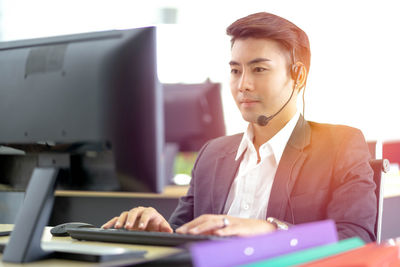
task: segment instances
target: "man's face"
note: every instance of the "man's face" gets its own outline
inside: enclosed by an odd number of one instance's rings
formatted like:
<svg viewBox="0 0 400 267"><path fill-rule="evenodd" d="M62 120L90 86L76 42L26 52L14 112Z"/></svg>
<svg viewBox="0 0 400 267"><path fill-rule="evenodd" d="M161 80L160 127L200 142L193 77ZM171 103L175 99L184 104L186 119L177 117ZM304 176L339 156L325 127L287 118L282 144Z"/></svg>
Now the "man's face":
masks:
<svg viewBox="0 0 400 267"><path fill-rule="evenodd" d="M233 45L231 52L232 58L230 63L231 71L230 85L232 94L241 113L244 119L249 122L256 122L259 115L263 115L270 116L279 110L289 98L293 88L293 81L288 72L288 64L286 54L276 41L265 39L246 38L248 39L237 39ZM296 105L295 94L293 100L287 105L292 107Z"/></svg>

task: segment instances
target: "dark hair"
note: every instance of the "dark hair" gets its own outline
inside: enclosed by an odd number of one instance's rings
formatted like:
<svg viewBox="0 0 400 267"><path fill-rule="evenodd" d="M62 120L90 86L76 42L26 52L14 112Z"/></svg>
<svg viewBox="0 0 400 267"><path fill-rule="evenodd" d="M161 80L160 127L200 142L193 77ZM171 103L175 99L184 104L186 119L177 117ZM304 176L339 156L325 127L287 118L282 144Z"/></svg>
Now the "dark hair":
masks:
<svg viewBox="0 0 400 267"><path fill-rule="evenodd" d="M227 33L231 38L232 45L234 44L235 40L249 38L249 37L256 38L264 38L276 41L287 51L290 59L289 64L290 66L298 61L302 62L305 66L308 73L310 66L310 58L311 56L309 40L305 32L291 22L283 18L276 15L264 12L259 12L239 19L230 25L227 29Z"/></svg>

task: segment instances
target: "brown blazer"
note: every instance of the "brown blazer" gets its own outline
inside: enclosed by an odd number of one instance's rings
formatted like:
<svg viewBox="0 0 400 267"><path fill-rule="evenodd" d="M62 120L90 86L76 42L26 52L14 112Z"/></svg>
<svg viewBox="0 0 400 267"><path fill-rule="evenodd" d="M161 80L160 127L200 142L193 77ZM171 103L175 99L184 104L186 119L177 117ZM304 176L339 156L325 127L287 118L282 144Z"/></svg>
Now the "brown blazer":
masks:
<svg viewBox="0 0 400 267"><path fill-rule="evenodd" d="M267 217L274 217L292 224L296 224L326 219L331 219L335 221L340 239L357 236L368 242L375 240L374 229L377 207L374 189L373 172L369 164L370 156L367 145L361 131L350 127L309 122L300 117L281 157L272 187L267 213ZM192 180L187 195L181 198L177 207L169 221L173 229L203 214L222 214L230 188L240 164L240 160L235 161L236 152L242 138L241 134L214 139L207 143L200 151L192 173Z"/></svg>

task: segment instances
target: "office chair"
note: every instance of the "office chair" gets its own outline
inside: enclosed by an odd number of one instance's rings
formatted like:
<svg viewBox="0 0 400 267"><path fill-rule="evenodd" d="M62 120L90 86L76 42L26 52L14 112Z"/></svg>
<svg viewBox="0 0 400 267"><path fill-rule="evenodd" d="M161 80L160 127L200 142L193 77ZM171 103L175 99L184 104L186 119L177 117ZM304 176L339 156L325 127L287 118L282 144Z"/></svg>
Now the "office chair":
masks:
<svg viewBox="0 0 400 267"><path fill-rule="evenodd" d="M395 163L399 164L400 166L400 141L398 140L396 141L388 141L383 143L382 146L382 158L387 158L392 164Z"/></svg>
<svg viewBox="0 0 400 267"><path fill-rule="evenodd" d="M374 172L374 176L373 178L376 185L375 193L377 198L377 210L376 221L374 230L376 237L376 242L380 244L381 238L382 223L383 203L383 197L384 199L383 193L382 172L384 172L385 173L389 171L390 164L388 160L386 159L371 159L369 162Z"/></svg>

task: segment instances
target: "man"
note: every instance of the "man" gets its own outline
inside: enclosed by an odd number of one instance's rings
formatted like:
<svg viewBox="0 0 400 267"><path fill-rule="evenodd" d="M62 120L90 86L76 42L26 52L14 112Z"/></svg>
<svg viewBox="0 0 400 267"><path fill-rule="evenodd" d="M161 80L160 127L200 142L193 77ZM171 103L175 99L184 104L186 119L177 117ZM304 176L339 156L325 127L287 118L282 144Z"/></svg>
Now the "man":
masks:
<svg viewBox="0 0 400 267"><path fill-rule="evenodd" d="M340 239L357 236L368 242L375 240L374 229L377 205L374 190L373 173L368 162L370 157L363 135L359 130L344 126L322 124L306 121L296 109L297 97L305 87L310 64L310 49L307 35L292 23L280 17L267 13L256 13L238 20L228 27L227 32L231 38L231 92L244 119L250 123L244 134L218 138L207 143L200 151L193 170L192 180L187 195L181 198L178 206L168 222L153 208L135 208L112 219L102 226L120 228L172 232L173 227L178 233L228 235L248 235L266 233L279 229L287 229L290 225L326 219L335 219Z"/></svg>

